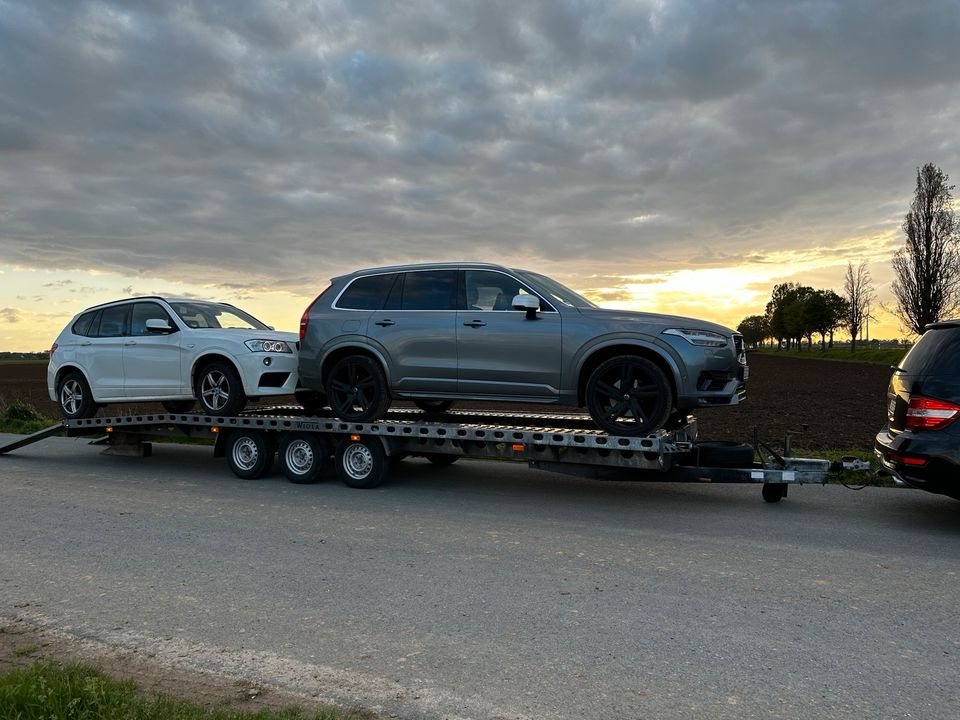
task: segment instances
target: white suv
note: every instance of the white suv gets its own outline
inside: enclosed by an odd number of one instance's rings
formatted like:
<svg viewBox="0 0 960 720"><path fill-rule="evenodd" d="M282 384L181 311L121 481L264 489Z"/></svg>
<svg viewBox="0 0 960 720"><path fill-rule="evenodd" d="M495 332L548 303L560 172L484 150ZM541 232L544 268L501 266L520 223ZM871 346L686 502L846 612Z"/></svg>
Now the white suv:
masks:
<svg viewBox="0 0 960 720"><path fill-rule="evenodd" d="M48 369L48 392L67 420L93 416L100 404L160 400L169 412L187 412L198 399L207 414L234 415L244 408L248 398L293 394L297 384L296 334L275 331L243 311L229 304L187 299L167 299L159 297L140 297L95 306L75 316L52 345Z"/></svg>

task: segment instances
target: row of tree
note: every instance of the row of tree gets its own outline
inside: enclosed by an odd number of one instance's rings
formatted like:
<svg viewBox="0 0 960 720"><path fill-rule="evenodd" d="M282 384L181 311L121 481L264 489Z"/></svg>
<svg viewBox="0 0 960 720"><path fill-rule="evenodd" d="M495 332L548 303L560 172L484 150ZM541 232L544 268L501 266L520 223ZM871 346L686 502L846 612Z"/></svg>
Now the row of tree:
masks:
<svg viewBox="0 0 960 720"><path fill-rule="evenodd" d="M949 177L932 163L918 169L914 199L902 225L906 240L904 247L897 251L893 259L894 278L892 289L896 304L891 310L899 319L904 329L911 334L921 335L927 325L951 317L960 307L960 229L952 205L952 185L947 184ZM739 324L738 329L747 344L758 345L771 338L777 341L779 347L801 347L804 339L811 348L814 334L819 334L821 348L832 347L835 332L842 328L849 333L851 351L856 349L857 341L871 317L871 305L876 295L866 261L856 266L848 262L842 295L830 289L815 289L795 282L775 285L764 315L749 316Z"/></svg>

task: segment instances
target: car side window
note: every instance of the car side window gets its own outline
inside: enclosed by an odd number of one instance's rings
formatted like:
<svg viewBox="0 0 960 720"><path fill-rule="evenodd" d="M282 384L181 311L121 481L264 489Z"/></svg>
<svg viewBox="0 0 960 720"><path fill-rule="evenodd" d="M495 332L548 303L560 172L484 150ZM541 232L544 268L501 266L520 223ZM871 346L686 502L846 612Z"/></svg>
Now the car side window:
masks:
<svg viewBox="0 0 960 720"><path fill-rule="evenodd" d="M126 322L129 309L129 305L122 305L104 308L101 312L101 316L99 326L96 337L120 337L124 335L126 327Z"/></svg>
<svg viewBox="0 0 960 720"><path fill-rule="evenodd" d="M145 336L151 334L146 325L146 321L150 319L160 319L165 321L172 327L177 328L166 312L160 305L150 302L134 303L131 315L131 335L136 336Z"/></svg>
<svg viewBox="0 0 960 720"><path fill-rule="evenodd" d="M91 326L98 311L94 311L85 313L78 318L71 328L73 334L80 336L91 336Z"/></svg>
<svg viewBox="0 0 960 720"><path fill-rule="evenodd" d="M343 309L366 310L378 310L382 308L398 275L397 273L374 275L358 278L349 285L336 302L337 307Z"/></svg>
<svg viewBox="0 0 960 720"><path fill-rule="evenodd" d="M405 273L403 288L401 310L456 310L456 286L457 270L433 270L431 271L411 272Z"/></svg>
<svg viewBox="0 0 960 720"><path fill-rule="evenodd" d="M516 279L503 273L479 270L466 270L464 274L465 278L466 304L466 310L499 311L508 311L513 310L513 298L520 293L539 297L536 293ZM553 310L550 306L541 299L541 308L545 311Z"/></svg>

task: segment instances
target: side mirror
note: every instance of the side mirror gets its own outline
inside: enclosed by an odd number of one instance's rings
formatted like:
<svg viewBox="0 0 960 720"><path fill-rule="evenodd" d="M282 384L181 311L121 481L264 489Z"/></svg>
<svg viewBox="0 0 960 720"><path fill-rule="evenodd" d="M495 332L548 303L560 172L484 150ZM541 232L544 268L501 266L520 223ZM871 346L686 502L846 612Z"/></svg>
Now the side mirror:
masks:
<svg viewBox="0 0 960 720"><path fill-rule="evenodd" d="M513 298L512 305L515 310L522 310L526 312L526 319L536 319L537 312L540 308L540 302L537 297L526 294L518 294Z"/></svg>
<svg viewBox="0 0 960 720"><path fill-rule="evenodd" d="M145 321L145 326L148 332L158 332L169 333L173 331L173 329L167 320L161 319L149 319Z"/></svg>

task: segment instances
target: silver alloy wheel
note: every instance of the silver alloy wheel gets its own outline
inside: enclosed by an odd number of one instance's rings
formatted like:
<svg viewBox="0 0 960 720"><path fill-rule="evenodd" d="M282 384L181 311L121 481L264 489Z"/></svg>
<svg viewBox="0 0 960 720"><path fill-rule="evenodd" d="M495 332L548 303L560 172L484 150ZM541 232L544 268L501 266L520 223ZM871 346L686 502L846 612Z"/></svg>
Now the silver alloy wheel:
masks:
<svg viewBox="0 0 960 720"><path fill-rule="evenodd" d="M60 392L60 404L63 411L69 415L74 415L78 413L84 399L83 394L83 386L76 380L70 379L63 383Z"/></svg>
<svg viewBox="0 0 960 720"><path fill-rule="evenodd" d="M220 411L226 404L230 396L230 385L229 378L221 371L215 369L209 371L205 374L201 383L201 397L204 404L207 408L213 411Z"/></svg>
<svg viewBox="0 0 960 720"><path fill-rule="evenodd" d="M367 478L373 470L374 462L374 456L370 449L362 443L354 443L347 447L343 454L342 464L344 470L348 476L356 480L363 480Z"/></svg>
<svg viewBox="0 0 960 720"><path fill-rule="evenodd" d="M257 464L259 457L259 449L257 443L254 438L248 437L242 437L233 444L232 453L232 459L235 465L240 469L244 471L250 471Z"/></svg>
<svg viewBox="0 0 960 720"><path fill-rule="evenodd" d="M315 460L314 452L309 442L303 439L298 439L289 443L286 448L284 455L284 460L287 468L296 475L306 475L313 467Z"/></svg>

